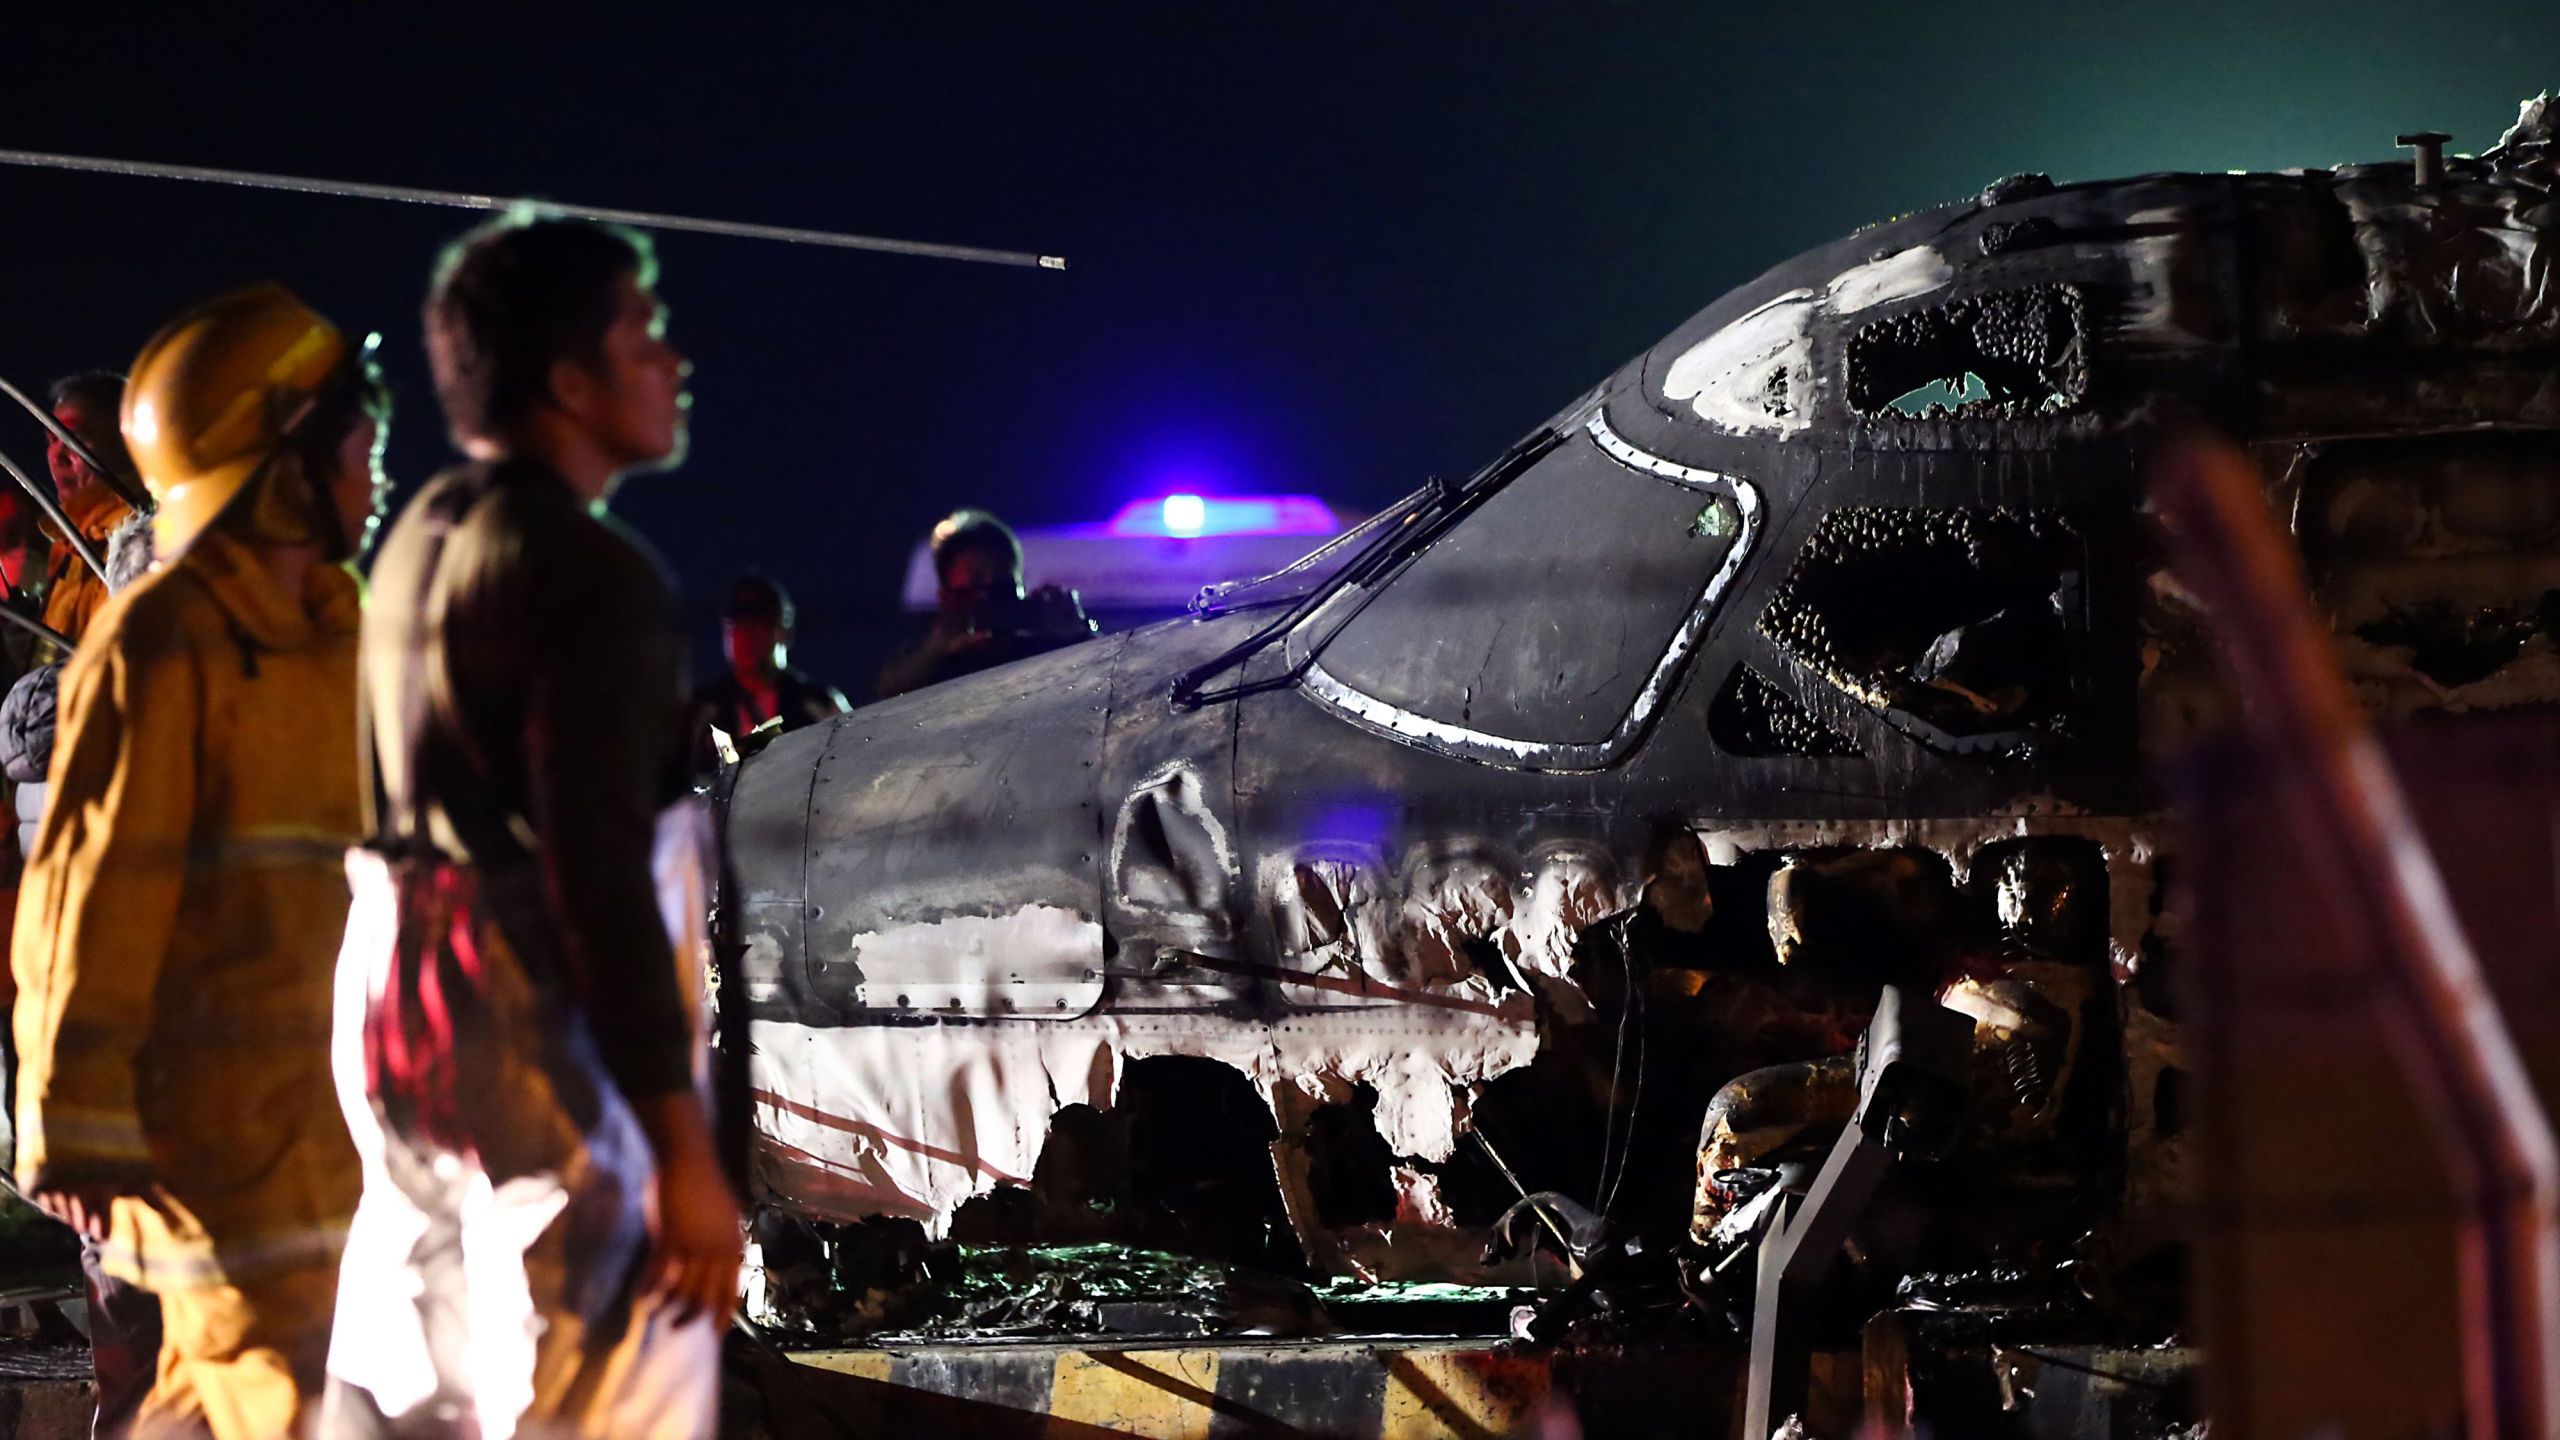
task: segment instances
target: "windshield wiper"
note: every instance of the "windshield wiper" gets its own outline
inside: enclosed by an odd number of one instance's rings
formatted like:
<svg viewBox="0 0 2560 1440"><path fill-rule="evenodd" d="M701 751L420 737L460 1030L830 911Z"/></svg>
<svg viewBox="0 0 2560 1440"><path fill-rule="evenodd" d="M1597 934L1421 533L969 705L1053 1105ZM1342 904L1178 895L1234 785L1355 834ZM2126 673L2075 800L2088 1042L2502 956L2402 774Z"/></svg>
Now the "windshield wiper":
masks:
<svg viewBox="0 0 2560 1440"><path fill-rule="evenodd" d="M1438 476L1392 508L1286 570L1234 588L1245 588L1302 569L1368 527L1379 529L1351 558L1305 593L1283 613L1227 649L1174 677L1169 698L1176 708L1188 710L1294 684L1314 661L1314 651L1274 676L1213 691L1204 688L1209 680L1242 664L1314 614L1348 585L1367 585L1438 536L1481 501L1560 443L1562 436L1552 429L1543 429L1521 441L1470 480L1456 486Z"/></svg>
<svg viewBox="0 0 2560 1440"><path fill-rule="evenodd" d="M1445 488L1445 482L1435 475L1423 486L1279 570L1255 577L1215 583L1202 587L1188 607L1191 614L1205 618L1248 607L1231 603L1234 598L1281 580L1313 570L1333 554L1383 528L1398 526L1413 510Z"/></svg>

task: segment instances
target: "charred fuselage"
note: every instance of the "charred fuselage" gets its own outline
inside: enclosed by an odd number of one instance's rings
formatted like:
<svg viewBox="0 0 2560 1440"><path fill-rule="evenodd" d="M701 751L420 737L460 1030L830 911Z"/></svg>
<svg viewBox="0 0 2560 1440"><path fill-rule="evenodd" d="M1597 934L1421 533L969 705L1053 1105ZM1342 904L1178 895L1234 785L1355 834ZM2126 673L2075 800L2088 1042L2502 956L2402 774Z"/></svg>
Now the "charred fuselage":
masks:
<svg viewBox="0 0 2560 1440"><path fill-rule="evenodd" d="M2090 978L2036 1064L2084 1066L2075 1121L2106 1147L2105 1208L2131 1229L2175 1177L2175 1029L2154 980L2165 960L2145 759L2215 725L2223 703L2142 510L2142 445L2169 426L2213 424L2252 446L2295 525L2365 696L2386 713L2560 700L2560 294L2549 147L2529 130L2423 189L2407 164L2059 186L2028 176L1810 252L1719 299L1465 484L1423 494L1325 566L1224 591L1197 614L865 708L774 744L739 770L727 813L762 1203L825 1220L902 1215L941 1231L972 1198L1039 1179L1053 1116L1109 1106L1139 1066L1180 1057L1224 1067L1268 1114L1272 1182L1308 1261L1362 1274L1482 1275L1462 1235L1500 1206L1477 1153L1536 1150L1555 1116L1620 1116L1621 1100L1487 1118L1511 1077L1614 1026L1640 993L1702 1026L1701 1055L1845 1045L1859 986L1957 972L2013 934L2001 876L2066 863L2085 949L2035 959ZM1722 1076L1704 1059L1663 1105L1685 1147ZM2035 1125L2065 1124L2059 1075L2040 1072ZM1346 1183L1341 1109L1377 1176ZM1836 1011L1791 1028L1765 1012L1845 996ZM1842 977L1809 1000L1798 978Z"/></svg>

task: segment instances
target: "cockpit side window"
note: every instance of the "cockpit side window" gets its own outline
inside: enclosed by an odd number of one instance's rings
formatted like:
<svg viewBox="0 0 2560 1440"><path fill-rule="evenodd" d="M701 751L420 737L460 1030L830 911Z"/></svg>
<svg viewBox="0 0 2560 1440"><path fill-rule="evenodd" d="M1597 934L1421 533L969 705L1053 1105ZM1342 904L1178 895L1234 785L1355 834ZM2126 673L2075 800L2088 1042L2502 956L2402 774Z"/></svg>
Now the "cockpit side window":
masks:
<svg viewBox="0 0 2560 1440"><path fill-rule="evenodd" d="M1658 703L1666 678L1747 546L1756 520L1756 496L1739 481L1644 458L1594 424L1517 476L1374 592L1319 648L1310 688L1350 710L1421 740L1497 760L1539 763L1539 747L1606 747L1625 736L1640 707Z"/></svg>
<svg viewBox="0 0 2560 1440"><path fill-rule="evenodd" d="M1943 301L1865 324L1850 336L1847 351L1847 398L1853 412L1872 419L2015 419L2075 410L2085 403L2088 388L2083 301L2077 288L2064 284L2046 284Z"/></svg>
<svg viewBox="0 0 2560 1440"><path fill-rule="evenodd" d="M1843 507L1824 517L1758 621L1760 630L1800 664L1926 742L1961 751L1995 747L2034 734L2069 734L2079 698L2071 652L2085 612L2086 547L2074 529L2058 517L1997 510Z"/></svg>
<svg viewBox="0 0 2560 1440"><path fill-rule="evenodd" d="M2360 679L2387 684L2412 672L2430 687L2504 705L2560 700L2560 437L2544 435L2451 435L2326 443L2305 457L2295 523L2314 588L2344 637L2363 644L2349 659Z"/></svg>

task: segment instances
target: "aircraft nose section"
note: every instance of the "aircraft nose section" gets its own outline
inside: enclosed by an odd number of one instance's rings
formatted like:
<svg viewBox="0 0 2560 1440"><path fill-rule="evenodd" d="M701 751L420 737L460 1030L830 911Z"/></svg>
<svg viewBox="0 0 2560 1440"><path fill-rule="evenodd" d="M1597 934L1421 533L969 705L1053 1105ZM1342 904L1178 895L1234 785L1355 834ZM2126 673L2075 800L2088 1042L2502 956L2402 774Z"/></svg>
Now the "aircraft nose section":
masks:
<svg viewBox="0 0 2560 1440"><path fill-rule="evenodd" d="M909 1015L1058 1017L1084 1013L1101 999L1103 946L1098 790L1112 663L1121 639L1110 636L867 707L776 743L743 766L727 815L748 997L757 1013L822 1025Z"/></svg>

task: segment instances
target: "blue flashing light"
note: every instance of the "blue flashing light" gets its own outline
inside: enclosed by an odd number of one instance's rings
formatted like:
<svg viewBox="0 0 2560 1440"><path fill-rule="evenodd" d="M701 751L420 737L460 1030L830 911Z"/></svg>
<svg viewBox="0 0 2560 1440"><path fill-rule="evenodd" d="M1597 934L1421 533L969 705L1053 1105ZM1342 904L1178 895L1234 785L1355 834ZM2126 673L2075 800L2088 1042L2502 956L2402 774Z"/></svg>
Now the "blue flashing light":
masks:
<svg viewBox="0 0 2560 1440"><path fill-rule="evenodd" d="M1178 493L1131 502L1120 509L1105 529L1113 536L1193 538L1224 536L1332 536L1341 528L1332 510L1317 497L1305 495L1205 496L1194 493Z"/></svg>

